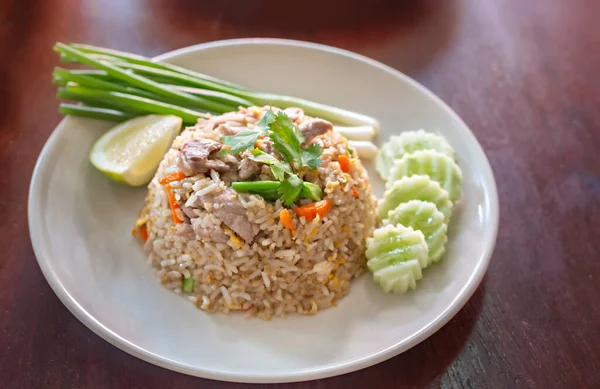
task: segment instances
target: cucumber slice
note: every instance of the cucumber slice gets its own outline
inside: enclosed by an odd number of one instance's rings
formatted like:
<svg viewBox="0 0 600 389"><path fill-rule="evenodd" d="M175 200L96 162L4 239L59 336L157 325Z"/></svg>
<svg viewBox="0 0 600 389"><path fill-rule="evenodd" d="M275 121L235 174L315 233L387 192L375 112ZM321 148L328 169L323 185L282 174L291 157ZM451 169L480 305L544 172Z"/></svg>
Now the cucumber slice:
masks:
<svg viewBox="0 0 600 389"><path fill-rule="evenodd" d="M416 285L416 281L422 279L422 272L418 260L409 260L411 261L401 262L374 272L373 275L374 282L378 284L384 292L389 293L391 292L404 293L410 289L415 289Z"/></svg>
<svg viewBox="0 0 600 389"><path fill-rule="evenodd" d="M422 232L414 230L410 227L399 225L389 225L376 229L372 238L367 238L367 266L372 273L374 281L386 292L404 292L416 286L416 281L422 278L421 269L428 265L428 251L424 236Z"/></svg>
<svg viewBox="0 0 600 389"><path fill-rule="evenodd" d="M410 154L406 154L399 160L395 161L390 173L390 179L388 182L388 188L392 186L394 182L406 176L419 175L428 175L432 180L436 181L449 193L451 202L460 200L461 190L462 174L460 169L453 159L445 154L432 150L420 150Z"/></svg>
<svg viewBox="0 0 600 389"><path fill-rule="evenodd" d="M383 225L396 225L400 224L421 231L425 237L428 248L430 262L438 262L445 252L445 247L447 240L447 226L444 221L444 216L433 203L419 200L412 200L401 204L396 208L388 213L388 218L383 221Z"/></svg>
<svg viewBox="0 0 600 389"><path fill-rule="evenodd" d="M439 135L427 132L421 129L417 131L408 131L396 136L392 136L379 151L376 158L376 169L382 178L386 181L389 176L395 160L400 159L405 155L420 150L432 149L447 155L454 160L454 151L445 138Z"/></svg>
<svg viewBox="0 0 600 389"><path fill-rule="evenodd" d="M450 219L453 205L449 198L448 192L442 188L438 182L431 180L427 175L414 175L410 177L404 177L398 181L394 182L390 188L385 192L378 211L379 221L388 217L388 212L396 208L402 203L412 200L420 200L430 202L436 205L437 209L444 215L444 219L447 224Z"/></svg>

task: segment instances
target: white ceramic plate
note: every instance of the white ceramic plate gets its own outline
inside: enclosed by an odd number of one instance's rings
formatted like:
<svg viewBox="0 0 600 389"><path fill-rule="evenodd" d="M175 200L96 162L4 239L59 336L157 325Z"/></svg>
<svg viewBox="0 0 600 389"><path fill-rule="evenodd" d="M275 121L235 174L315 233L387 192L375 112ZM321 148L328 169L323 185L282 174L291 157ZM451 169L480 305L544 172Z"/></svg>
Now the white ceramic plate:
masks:
<svg viewBox="0 0 600 389"><path fill-rule="evenodd" d="M110 182L88 163L88 152L95 139L108 127L106 123L91 120L66 118L56 128L40 155L31 182L28 213L31 239L40 267L53 290L72 313L93 331L117 347L148 362L187 374L222 380L248 382L278 382L308 380L341 374L369 366L399 354L425 339L450 320L472 295L485 273L495 242L498 224L498 199L493 174L482 149L469 129L451 109L425 88L406 76L384 65L359 55L325 46L292 41L253 39L225 41L199 45L165 54L157 58L261 90L298 96L367 114L377 118L382 125L378 144L401 131L422 128L443 134L456 150L464 176L462 207L452 220L447 254L442 263L427 270L416 291L403 295L386 295L375 286L368 275L354 282L351 292L337 307L309 317L291 316L266 322L237 315L206 315L184 299L162 287L155 278L138 243L132 238L130 231L143 202L146 190L126 187ZM377 193L381 194L382 184L371 166L369 172Z"/></svg>

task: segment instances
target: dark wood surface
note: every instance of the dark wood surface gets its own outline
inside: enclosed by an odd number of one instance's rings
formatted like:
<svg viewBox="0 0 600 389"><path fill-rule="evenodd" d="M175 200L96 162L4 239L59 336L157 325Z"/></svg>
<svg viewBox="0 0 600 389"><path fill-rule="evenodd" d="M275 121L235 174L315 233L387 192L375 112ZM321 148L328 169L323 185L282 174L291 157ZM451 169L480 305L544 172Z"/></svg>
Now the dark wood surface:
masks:
<svg viewBox="0 0 600 389"><path fill-rule="evenodd" d="M365 54L409 74L441 96L465 119L481 142L495 171L500 196L501 222L497 245L487 276L473 297L453 320L432 337L402 355L367 369L339 377L285 386L291 388L600 388L600 55L600 0L439 0L303 1L51 0L0 0L0 217L0 373L0 388L238 388L246 385L210 381L178 374L143 362L115 348L91 332L70 314L50 289L37 264L30 243L26 218L27 192L33 167L41 148L60 118L49 75L58 61L51 48L55 40L85 42L152 56L169 50L201 42L238 37L283 37L325 43Z"/></svg>

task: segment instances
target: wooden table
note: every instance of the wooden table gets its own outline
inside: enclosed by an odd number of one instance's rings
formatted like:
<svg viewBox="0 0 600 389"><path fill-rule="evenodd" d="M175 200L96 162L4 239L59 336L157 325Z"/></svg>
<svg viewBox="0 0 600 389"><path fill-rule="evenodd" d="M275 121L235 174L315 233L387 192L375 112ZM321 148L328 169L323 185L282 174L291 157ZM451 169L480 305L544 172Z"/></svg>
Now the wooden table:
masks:
<svg viewBox="0 0 600 389"><path fill-rule="evenodd" d="M60 118L49 75L58 61L51 48L55 41L85 42L152 56L179 47L207 41L239 37L272 36L314 41L348 49L373 57L414 77L447 101L468 123L484 147L494 169L501 201L501 223L497 245L487 276L475 295L453 320L432 337L402 355L373 367L344 376L305 383L289 384L288 388L390 388L394 387L495 388L600 388L600 69L600 1L588 0L508 0L420 1L384 0L331 2L311 0L301 2L265 1L90 0L16 1L0 1L0 189L0 247L4 248L0 263L0 388L231 388L244 386L193 378L150 365L115 348L84 327L58 300L41 274L30 243L26 218L27 192L34 163L46 139Z"/></svg>

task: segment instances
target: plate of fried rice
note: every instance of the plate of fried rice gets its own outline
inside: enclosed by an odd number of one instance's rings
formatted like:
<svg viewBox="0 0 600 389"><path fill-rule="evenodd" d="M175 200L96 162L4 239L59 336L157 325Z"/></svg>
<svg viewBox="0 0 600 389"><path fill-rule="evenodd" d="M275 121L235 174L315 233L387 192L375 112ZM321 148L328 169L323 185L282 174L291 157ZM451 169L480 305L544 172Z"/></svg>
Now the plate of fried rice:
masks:
<svg viewBox="0 0 600 389"><path fill-rule="evenodd" d="M172 142L149 185L136 188L109 181L88 162L91 146L112 124L98 120L68 117L57 126L40 155L31 182L28 213L31 239L40 267L53 290L72 313L95 333L124 351L156 365L195 376L235 382L290 382L328 377L362 369L392 357L423 341L450 320L470 298L485 275L495 242L498 225L498 200L493 174L483 150L468 127L446 104L417 82L387 66L351 52L312 43L271 39L243 39L206 43L177 50L154 58L252 88L295 96L371 115L381 123L375 143L379 146L391 136L423 128L443 136L453 148L462 173L462 198L453 210L443 259L427 269L417 287L407 293L385 293L374 283L366 265L367 240L377 226L378 203L386 188L371 159L359 158L342 135L327 121L294 107L256 106L212 116L184 129ZM278 175L273 158L285 153L285 146L263 135L253 141L253 152L227 153L222 139L251 134L268 114L284 114L298 130L310 165L310 151L318 150L319 158L315 168L306 169L291 160L286 169L295 169L305 184L292 208L286 202L285 188L271 187ZM251 182L254 191L243 191L243 182Z"/></svg>

